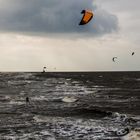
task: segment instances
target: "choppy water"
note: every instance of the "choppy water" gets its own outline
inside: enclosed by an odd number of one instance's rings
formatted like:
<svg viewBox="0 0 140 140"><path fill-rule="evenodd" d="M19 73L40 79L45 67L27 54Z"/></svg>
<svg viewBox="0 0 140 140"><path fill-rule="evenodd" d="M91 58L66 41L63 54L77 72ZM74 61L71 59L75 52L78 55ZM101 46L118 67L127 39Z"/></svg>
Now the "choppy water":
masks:
<svg viewBox="0 0 140 140"><path fill-rule="evenodd" d="M140 127L140 103L139 105L140 99L140 72L126 72L110 73L112 72L104 73L98 72L96 73L0 73L0 139L11 140L19 139L24 140L32 139L39 140L41 139L54 140L119 140L123 138L122 136L118 136L117 132L126 128L127 127L133 129ZM73 103L66 103L61 101L65 97L73 97L77 99L77 101ZM28 95L31 103L26 103L25 99Z"/></svg>

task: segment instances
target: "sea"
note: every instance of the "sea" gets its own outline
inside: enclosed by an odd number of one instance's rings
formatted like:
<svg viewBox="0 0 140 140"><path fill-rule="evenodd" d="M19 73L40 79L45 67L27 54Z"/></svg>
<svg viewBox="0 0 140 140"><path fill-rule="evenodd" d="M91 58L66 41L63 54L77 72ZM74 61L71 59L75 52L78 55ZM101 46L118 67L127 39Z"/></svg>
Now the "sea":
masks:
<svg viewBox="0 0 140 140"><path fill-rule="evenodd" d="M0 75L0 140L130 140L135 137L129 134L133 132L136 138L132 140L140 140L140 72L137 71L133 72L132 71L128 72L122 71L124 72L1 72Z"/></svg>

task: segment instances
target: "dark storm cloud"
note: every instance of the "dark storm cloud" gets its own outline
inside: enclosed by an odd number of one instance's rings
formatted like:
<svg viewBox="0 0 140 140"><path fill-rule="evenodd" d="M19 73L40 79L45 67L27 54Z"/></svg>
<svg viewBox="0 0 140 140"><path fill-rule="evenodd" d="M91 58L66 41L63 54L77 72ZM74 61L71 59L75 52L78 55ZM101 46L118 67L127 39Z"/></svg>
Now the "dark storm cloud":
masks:
<svg viewBox="0 0 140 140"><path fill-rule="evenodd" d="M118 29L118 26L117 17L97 7L93 0L11 0L0 0L0 30L2 31L13 32L21 32L42 33L91 33L94 35L98 35L102 34L109 33ZM95 12L95 16L93 20L91 22L84 26L80 26L78 25L82 17L81 12L84 9L90 9L94 11Z"/></svg>

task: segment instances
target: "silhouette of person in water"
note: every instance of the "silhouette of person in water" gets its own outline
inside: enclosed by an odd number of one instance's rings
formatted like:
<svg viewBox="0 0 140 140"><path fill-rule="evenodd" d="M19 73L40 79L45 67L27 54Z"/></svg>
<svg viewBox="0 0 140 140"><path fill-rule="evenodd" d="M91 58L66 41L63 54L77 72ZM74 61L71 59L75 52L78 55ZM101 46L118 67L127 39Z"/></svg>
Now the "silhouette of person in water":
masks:
<svg viewBox="0 0 140 140"><path fill-rule="evenodd" d="M26 97L26 103L27 103L31 102L29 101L29 97Z"/></svg>

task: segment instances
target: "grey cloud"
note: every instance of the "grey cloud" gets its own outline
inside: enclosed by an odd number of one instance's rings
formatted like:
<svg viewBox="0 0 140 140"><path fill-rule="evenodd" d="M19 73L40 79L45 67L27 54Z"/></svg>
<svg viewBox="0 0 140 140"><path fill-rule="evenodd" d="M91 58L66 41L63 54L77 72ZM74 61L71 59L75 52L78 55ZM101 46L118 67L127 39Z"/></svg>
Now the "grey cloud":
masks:
<svg viewBox="0 0 140 140"><path fill-rule="evenodd" d="M137 10L135 11L139 10L140 2L139 0L133 0L135 1L131 0L96 0L97 2L102 4L104 6L108 6L110 10L111 8L118 11L119 12L131 12Z"/></svg>
<svg viewBox="0 0 140 140"><path fill-rule="evenodd" d="M95 35L100 35L104 34L109 33L118 29L118 21L116 16L109 13L97 7L93 0L88 0L11 0L4 0L6 1L0 0L0 31L23 32L40 33L74 33L78 34L85 33L89 33ZM84 26L80 26L78 25L82 17L81 12L84 9L90 9L94 11L95 12L95 16L93 20L91 22Z"/></svg>

